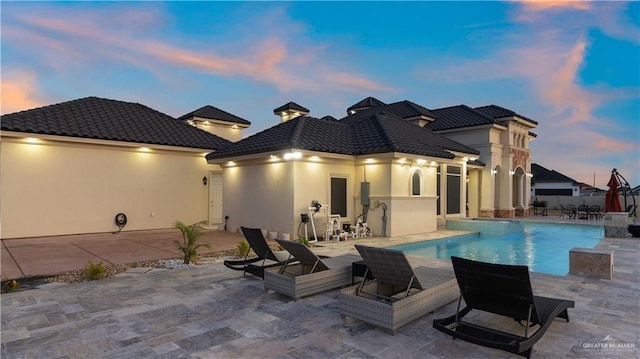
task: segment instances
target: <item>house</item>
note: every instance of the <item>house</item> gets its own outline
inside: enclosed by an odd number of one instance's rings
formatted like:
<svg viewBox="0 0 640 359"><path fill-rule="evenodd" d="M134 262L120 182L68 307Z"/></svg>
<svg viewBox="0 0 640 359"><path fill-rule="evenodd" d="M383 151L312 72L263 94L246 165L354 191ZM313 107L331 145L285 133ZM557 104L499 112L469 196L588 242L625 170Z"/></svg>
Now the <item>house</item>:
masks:
<svg viewBox="0 0 640 359"><path fill-rule="evenodd" d="M532 173L533 175L531 191L531 196L544 196L548 195L559 196L581 196L581 187L580 183L554 170L550 170L537 164L532 164Z"/></svg>
<svg viewBox="0 0 640 359"><path fill-rule="evenodd" d="M2 165L0 183L1 238L11 238L114 231L118 229L114 222L115 214L124 213L127 217L126 230L169 228L176 219L189 223L205 220L213 224L223 222L221 197L221 168L207 163L203 156L230 144L238 135L232 133L248 126L248 121L225 115L206 107L181 117L182 121L140 104L95 97L79 99L1 116L0 158ZM196 125L204 118L215 124L223 135L216 135L189 125L184 121L191 121Z"/></svg>
<svg viewBox="0 0 640 359"><path fill-rule="evenodd" d="M531 157L527 142L536 136L529 131L537 126L536 122L509 110L494 105L473 109L462 105L433 111L407 100L388 104L373 98L367 98L348 108L348 115L341 119L308 117L310 110L292 102L273 110L280 118L279 124L207 155L207 162L222 167L224 187L223 197L224 211L233 226L242 225L267 229L296 236L306 236L303 217L308 214L319 222L318 227L323 229L331 214L337 214L343 223L354 225L360 220L366 222L375 235L396 236L437 230L439 220L470 216L493 217L511 217L528 214ZM319 202L324 211L318 215L311 203Z"/></svg>
<svg viewBox="0 0 640 359"><path fill-rule="evenodd" d="M242 132L250 122L212 106L205 106L176 119L140 104L92 97L76 100L2 116L2 139L0 143L2 238L115 231L115 214L124 213L129 219L125 230L168 228L176 220L191 222L206 220L210 225L251 226L296 236L305 235L302 215L310 215L322 230L336 213L344 226L366 222L375 235L392 236L431 231L448 218L481 217L510 218L527 214L531 173L528 143L536 135L529 131L537 126L536 122L507 109L495 105L473 108L462 105L439 109L430 109L407 100L388 104L373 98L367 98L350 107L343 119L309 117L310 110L292 101L274 110L281 123L242 140ZM321 209L310 204L321 203Z"/></svg>

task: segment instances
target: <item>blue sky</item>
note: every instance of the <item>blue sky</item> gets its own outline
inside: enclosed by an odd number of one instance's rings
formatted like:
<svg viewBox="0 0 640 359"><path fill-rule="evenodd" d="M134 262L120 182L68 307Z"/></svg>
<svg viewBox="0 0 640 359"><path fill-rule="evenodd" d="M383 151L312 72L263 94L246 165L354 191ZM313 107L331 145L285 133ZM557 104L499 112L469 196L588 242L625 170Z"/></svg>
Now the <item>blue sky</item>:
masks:
<svg viewBox="0 0 640 359"><path fill-rule="evenodd" d="M79 98L94 96L141 103L175 117L209 104L253 122L247 136L279 123L272 110L292 100L310 109L313 117L346 115L346 108L370 95L388 103L407 99L431 109L463 104L473 107L494 104L508 108L538 122L537 137L531 144L534 162L579 181L593 184L605 190L612 168L617 168L633 186L640 182L640 2L563 2L559 1L457 2L9 2L1 2L2 114Z"/></svg>

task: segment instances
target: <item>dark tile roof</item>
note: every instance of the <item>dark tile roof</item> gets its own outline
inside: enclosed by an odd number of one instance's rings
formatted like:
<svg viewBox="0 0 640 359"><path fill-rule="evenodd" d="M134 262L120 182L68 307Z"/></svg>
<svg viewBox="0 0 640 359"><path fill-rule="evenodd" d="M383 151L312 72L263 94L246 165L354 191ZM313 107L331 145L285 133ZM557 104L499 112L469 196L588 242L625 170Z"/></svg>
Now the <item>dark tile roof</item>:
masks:
<svg viewBox="0 0 640 359"><path fill-rule="evenodd" d="M223 149L207 155L207 159L224 158L296 148L297 149L333 153L351 153L350 143L351 139L351 133L348 126L337 121L320 119L304 116L300 116L296 118L279 124L234 143Z"/></svg>
<svg viewBox="0 0 640 359"><path fill-rule="evenodd" d="M335 117L328 115L326 116L324 116L320 119L327 120L338 121Z"/></svg>
<svg viewBox="0 0 640 359"><path fill-rule="evenodd" d="M356 121L362 118L365 118L377 113L382 114L390 115L404 119L411 119L421 117L437 118L435 114L428 109L424 107L407 100L358 111L354 114L350 114L340 120L348 122L352 121Z"/></svg>
<svg viewBox="0 0 640 359"><path fill-rule="evenodd" d="M465 105L458 105L450 107L432 110L433 113L437 116L438 120L432 122L424 126L436 131L449 129L469 127L483 125L492 124L496 123L493 119L480 112L473 109Z"/></svg>
<svg viewBox="0 0 640 359"><path fill-rule="evenodd" d="M178 118L178 120L183 121L189 120L194 117L206 118L207 119L224 121L226 122L240 124L250 126L251 122L232 114L212 106L206 105L196 110L186 114Z"/></svg>
<svg viewBox="0 0 640 359"><path fill-rule="evenodd" d="M370 117L351 122L326 120L302 116L280 124L244 139L216 152L207 155L207 160L222 159L245 155L292 149L296 149L350 155L362 155L379 153L396 152L444 158L454 158L453 154L447 151L454 151L476 155L480 155L478 151L397 117L383 114L372 114Z"/></svg>
<svg viewBox="0 0 640 359"><path fill-rule="evenodd" d="M554 170L549 170L537 164L532 163L531 168L531 172L533 176L532 181L533 183L556 182L554 183L570 182L575 184L579 183L573 179L566 176Z"/></svg>
<svg viewBox="0 0 640 359"><path fill-rule="evenodd" d="M140 104L93 97L89 97L5 115L0 118L2 131L9 131L83 138L150 144L217 150L231 143L227 140L178 121L170 116Z"/></svg>
<svg viewBox="0 0 640 359"><path fill-rule="evenodd" d="M496 105L487 105L489 106L476 107L475 110L481 112L487 116L496 120L507 117L511 117L516 116L529 122L536 125L539 123L524 116L520 115L513 111Z"/></svg>
<svg viewBox="0 0 640 359"><path fill-rule="evenodd" d="M308 109L294 102L288 102L288 103L273 110L274 114L278 114L283 111L286 110L293 110L307 113L311 112Z"/></svg>
<svg viewBox="0 0 640 359"><path fill-rule="evenodd" d="M377 107L386 105L385 103L375 98L371 97L368 97L351 106L347 109L347 114L351 114L351 111L356 111L370 108L375 107Z"/></svg>

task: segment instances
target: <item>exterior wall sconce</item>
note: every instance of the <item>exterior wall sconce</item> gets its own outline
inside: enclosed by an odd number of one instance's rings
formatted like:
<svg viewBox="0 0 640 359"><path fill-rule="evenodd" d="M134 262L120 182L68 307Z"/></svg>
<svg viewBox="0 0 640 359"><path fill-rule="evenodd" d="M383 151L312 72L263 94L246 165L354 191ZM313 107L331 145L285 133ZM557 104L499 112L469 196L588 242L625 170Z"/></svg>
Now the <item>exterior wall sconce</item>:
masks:
<svg viewBox="0 0 640 359"><path fill-rule="evenodd" d="M515 170L510 170L509 173L511 176L515 175Z"/></svg>
<svg viewBox="0 0 640 359"><path fill-rule="evenodd" d="M526 175L527 177L532 178L533 176L534 175L530 172L527 172Z"/></svg>
<svg viewBox="0 0 640 359"><path fill-rule="evenodd" d="M495 169L491 169L491 175L496 175L497 174L497 170Z"/></svg>
<svg viewBox="0 0 640 359"><path fill-rule="evenodd" d="M202 179L203 185L206 186L208 182L208 179L205 175Z"/></svg>
<svg viewBox="0 0 640 359"><path fill-rule="evenodd" d="M295 151L297 152L289 152L284 154L283 157L286 160L298 159L302 158L302 154L303 153Z"/></svg>
<svg viewBox="0 0 640 359"><path fill-rule="evenodd" d="M417 159L416 161L416 165L419 166L423 166L426 162L426 160L422 159Z"/></svg>

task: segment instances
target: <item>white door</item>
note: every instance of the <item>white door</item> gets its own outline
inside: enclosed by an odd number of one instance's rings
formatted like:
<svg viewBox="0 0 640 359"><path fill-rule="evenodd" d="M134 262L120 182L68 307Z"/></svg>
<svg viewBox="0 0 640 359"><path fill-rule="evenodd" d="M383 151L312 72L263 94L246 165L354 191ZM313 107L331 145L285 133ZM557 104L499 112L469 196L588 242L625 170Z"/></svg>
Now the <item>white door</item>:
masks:
<svg viewBox="0 0 640 359"><path fill-rule="evenodd" d="M209 181L209 225L223 224L223 180L222 173L216 172L210 172Z"/></svg>

